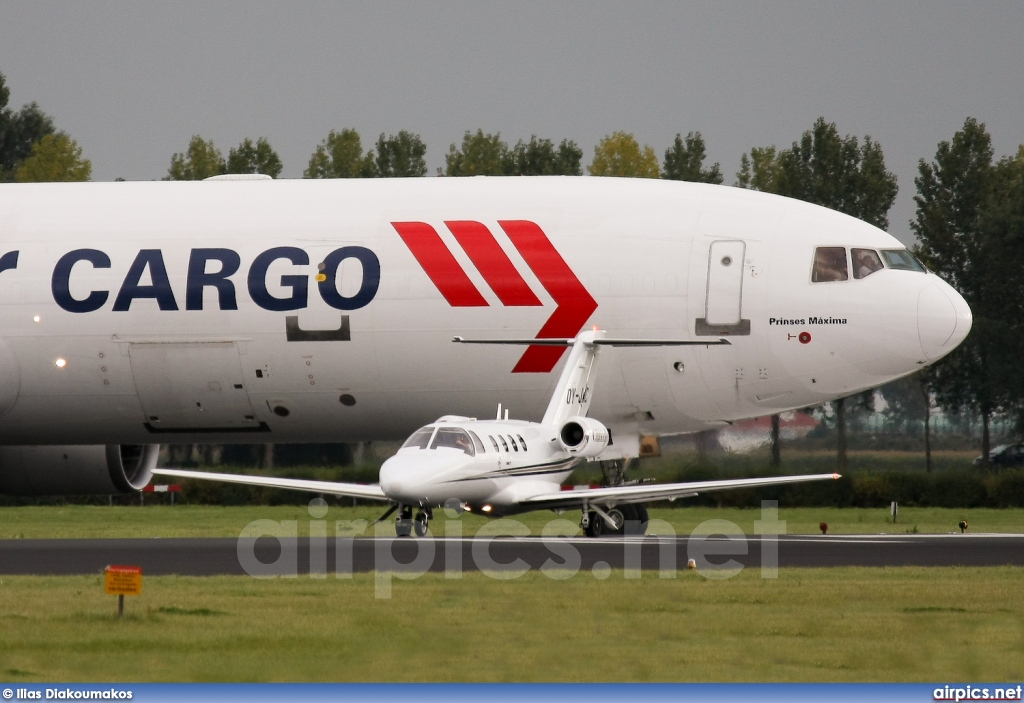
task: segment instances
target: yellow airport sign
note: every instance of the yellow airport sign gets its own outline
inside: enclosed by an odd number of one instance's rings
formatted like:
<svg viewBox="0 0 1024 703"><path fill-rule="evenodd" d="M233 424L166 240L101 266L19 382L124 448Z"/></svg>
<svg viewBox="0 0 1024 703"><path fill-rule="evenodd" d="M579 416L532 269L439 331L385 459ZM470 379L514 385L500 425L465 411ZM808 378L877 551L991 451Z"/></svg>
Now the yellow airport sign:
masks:
<svg viewBox="0 0 1024 703"><path fill-rule="evenodd" d="M107 594L120 596L129 595L140 595L142 588L142 567L119 565L110 565L105 568L105 589Z"/></svg>

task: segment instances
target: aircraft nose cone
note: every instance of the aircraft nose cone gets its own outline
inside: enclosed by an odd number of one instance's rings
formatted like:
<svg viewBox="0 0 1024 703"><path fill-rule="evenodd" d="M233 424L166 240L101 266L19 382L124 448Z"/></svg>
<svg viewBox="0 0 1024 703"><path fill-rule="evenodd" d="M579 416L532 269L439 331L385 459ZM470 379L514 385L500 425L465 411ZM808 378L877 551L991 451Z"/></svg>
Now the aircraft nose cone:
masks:
<svg viewBox="0 0 1024 703"><path fill-rule="evenodd" d="M441 489L437 483L452 470L457 470L465 461L465 455L460 452L428 451L422 451L396 455L383 463L379 474L379 484L383 492L390 498L397 501L410 504L428 503L437 499Z"/></svg>
<svg viewBox="0 0 1024 703"><path fill-rule="evenodd" d="M918 334L923 353L928 361L934 361L946 355L958 346L970 331L972 320L970 308L961 296L947 284L943 282L930 284L920 292L918 299Z"/></svg>
<svg viewBox="0 0 1024 703"><path fill-rule="evenodd" d="M408 489L413 487L414 481L409 467L402 465L397 465L391 460L387 460L382 466L379 475L379 483L383 492L390 497L394 498L401 497L408 497L406 494Z"/></svg>

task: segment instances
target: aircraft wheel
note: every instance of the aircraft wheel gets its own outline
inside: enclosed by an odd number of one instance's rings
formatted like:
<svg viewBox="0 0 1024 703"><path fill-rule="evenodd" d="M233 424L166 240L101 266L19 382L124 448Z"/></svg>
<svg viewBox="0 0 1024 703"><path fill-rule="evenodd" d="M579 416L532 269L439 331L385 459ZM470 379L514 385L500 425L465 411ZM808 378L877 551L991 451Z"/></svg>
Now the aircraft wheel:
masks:
<svg viewBox="0 0 1024 703"><path fill-rule="evenodd" d="M421 511L417 513L415 521L413 526L416 537L422 537L426 536L428 529L428 522L429 518L426 512Z"/></svg>
<svg viewBox="0 0 1024 703"><path fill-rule="evenodd" d="M645 505L625 505L621 507L626 517L623 533L626 535L645 535L649 519Z"/></svg>
<svg viewBox="0 0 1024 703"><path fill-rule="evenodd" d="M413 530L413 520L407 520L399 518L395 522L396 537L411 537Z"/></svg>
<svg viewBox="0 0 1024 703"><path fill-rule="evenodd" d="M606 526L603 519L596 512L590 512L588 515L588 522L584 529L584 533L589 537L599 537L605 532Z"/></svg>
<svg viewBox="0 0 1024 703"><path fill-rule="evenodd" d="M614 529L610 528L607 524L602 525L605 529L605 534L614 535L619 535L624 534L626 523L632 515L632 512L627 504L606 510L607 514L612 518L616 525Z"/></svg>
<svg viewBox="0 0 1024 703"><path fill-rule="evenodd" d="M639 534L646 534L649 524L649 515L646 506L641 504L634 505L638 512L638 521L640 522L641 528Z"/></svg>
<svg viewBox="0 0 1024 703"><path fill-rule="evenodd" d="M411 537L413 530L412 509L403 505L398 516L395 520L396 537Z"/></svg>

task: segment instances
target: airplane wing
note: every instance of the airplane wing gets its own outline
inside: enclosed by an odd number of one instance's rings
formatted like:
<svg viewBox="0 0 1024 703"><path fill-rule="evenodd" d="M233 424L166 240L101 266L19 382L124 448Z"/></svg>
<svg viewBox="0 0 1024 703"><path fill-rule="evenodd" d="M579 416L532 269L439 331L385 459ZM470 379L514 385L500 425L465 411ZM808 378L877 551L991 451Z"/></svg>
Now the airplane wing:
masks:
<svg viewBox="0 0 1024 703"><path fill-rule="evenodd" d="M582 506L584 502L600 505L608 504L648 502L696 496L700 493L731 489L795 483L820 480L838 479L840 474L827 474L805 475L660 484L651 483L595 488L583 488L533 496L524 500L523 504L537 509L575 507Z"/></svg>
<svg viewBox="0 0 1024 703"><path fill-rule="evenodd" d="M202 480L209 480L230 483L303 491L384 501L390 501L377 484L364 484L332 482L313 480L217 473L174 469L156 468L152 473L159 475Z"/></svg>

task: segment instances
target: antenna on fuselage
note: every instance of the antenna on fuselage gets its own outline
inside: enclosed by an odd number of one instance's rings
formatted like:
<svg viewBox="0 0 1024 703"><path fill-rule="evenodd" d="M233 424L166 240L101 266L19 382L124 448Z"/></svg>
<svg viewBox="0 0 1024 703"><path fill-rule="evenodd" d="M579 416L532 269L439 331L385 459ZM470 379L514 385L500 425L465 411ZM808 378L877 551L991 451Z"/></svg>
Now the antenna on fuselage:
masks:
<svg viewBox="0 0 1024 703"><path fill-rule="evenodd" d="M509 410L506 408L504 412L504 420L509 420Z"/></svg>
<svg viewBox="0 0 1024 703"><path fill-rule="evenodd" d="M502 404L498 403L497 409L496 420L500 421L501 420L502 410Z"/></svg>

